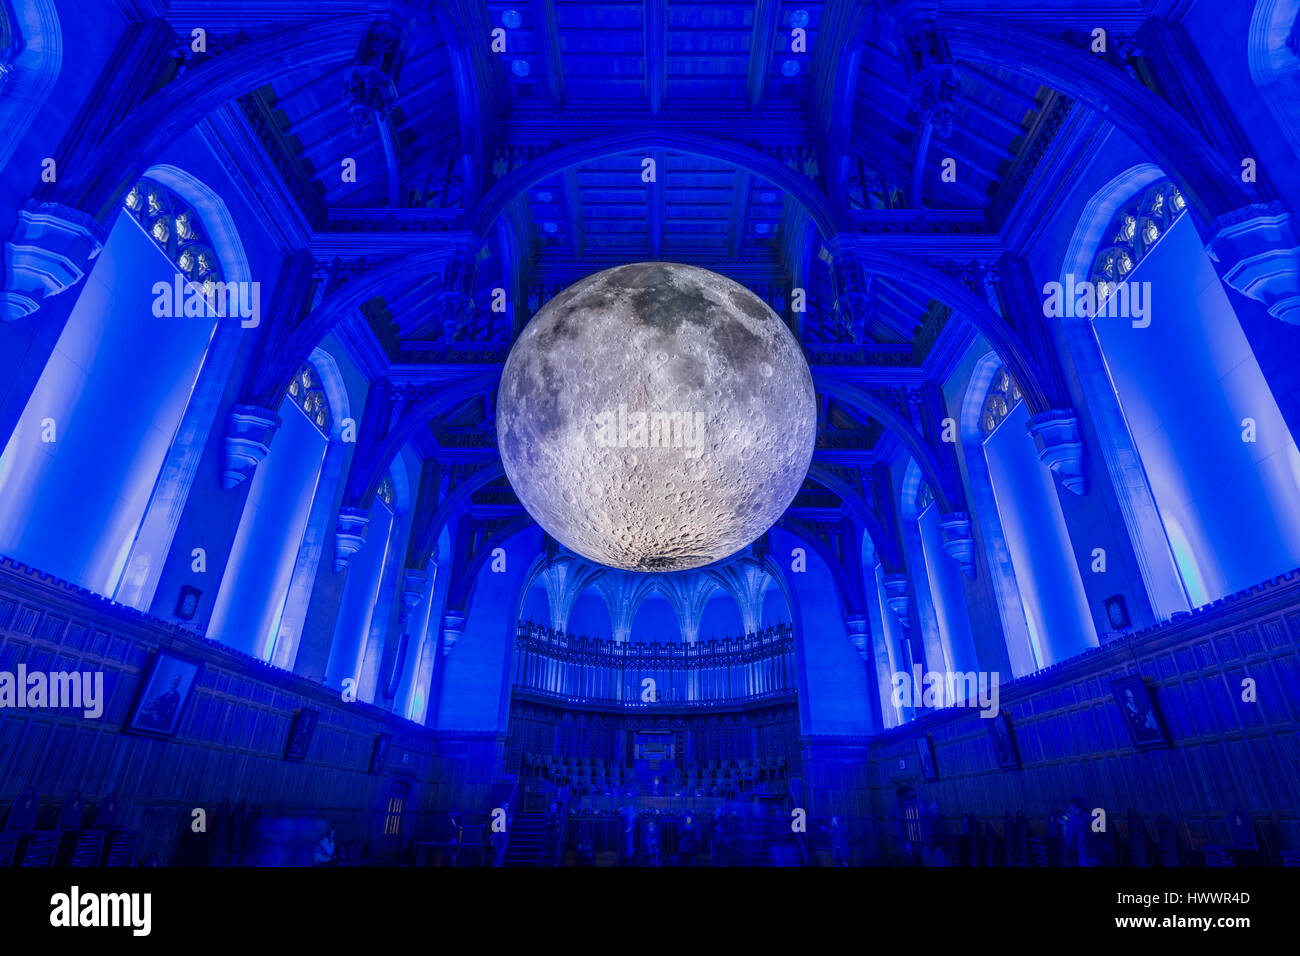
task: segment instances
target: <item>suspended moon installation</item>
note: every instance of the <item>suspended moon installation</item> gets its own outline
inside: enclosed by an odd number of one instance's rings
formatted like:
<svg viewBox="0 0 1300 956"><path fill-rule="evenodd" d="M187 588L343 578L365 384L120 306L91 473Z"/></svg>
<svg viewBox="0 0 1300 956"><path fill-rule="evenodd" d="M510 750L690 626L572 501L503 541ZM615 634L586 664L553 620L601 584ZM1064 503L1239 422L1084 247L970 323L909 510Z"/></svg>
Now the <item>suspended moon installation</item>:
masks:
<svg viewBox="0 0 1300 956"><path fill-rule="evenodd" d="M810 372L795 338L778 316L750 290L714 272L687 265L657 262L625 265L589 276L552 298L521 332L506 361L498 394L497 439L506 475L527 512L556 540L590 560L627 570L670 571L699 567L736 553L768 529L790 505L808 470L816 441L816 400Z"/></svg>

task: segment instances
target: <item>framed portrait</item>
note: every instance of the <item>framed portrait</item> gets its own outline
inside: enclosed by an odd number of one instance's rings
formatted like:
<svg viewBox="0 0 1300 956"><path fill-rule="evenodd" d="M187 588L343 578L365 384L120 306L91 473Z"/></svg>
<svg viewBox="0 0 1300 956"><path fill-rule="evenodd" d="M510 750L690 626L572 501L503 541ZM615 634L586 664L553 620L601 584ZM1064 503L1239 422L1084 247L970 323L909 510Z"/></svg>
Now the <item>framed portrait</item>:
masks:
<svg viewBox="0 0 1300 956"><path fill-rule="evenodd" d="M188 621L193 619L197 611L199 600L202 594L200 590L189 585L184 585L181 589L174 612L177 618Z"/></svg>
<svg viewBox="0 0 1300 956"><path fill-rule="evenodd" d="M1114 630L1121 631L1129 627L1131 622L1125 599L1121 593L1105 599L1104 605L1109 623Z"/></svg>
<svg viewBox="0 0 1300 956"><path fill-rule="evenodd" d="M1116 679L1110 685L1135 748L1148 749L1168 746L1168 739L1148 689L1142 677L1138 674Z"/></svg>
<svg viewBox="0 0 1300 956"><path fill-rule="evenodd" d="M301 708L296 714L291 728L284 759L293 762L302 762L306 756L319 719L319 712L310 708Z"/></svg>
<svg viewBox="0 0 1300 956"><path fill-rule="evenodd" d="M933 745L929 735L923 735L916 740L920 766L923 778L928 782L936 782L938 778L934 757Z"/></svg>
<svg viewBox="0 0 1300 956"><path fill-rule="evenodd" d="M999 768L1005 769L1019 769L1021 765L1017 749L1013 738L1009 719L1005 712L1000 712L987 720L988 727Z"/></svg>
<svg viewBox="0 0 1300 956"><path fill-rule="evenodd" d="M165 738L175 736L187 703L203 669L202 662L165 650L159 650L155 654L134 703L124 731Z"/></svg>
<svg viewBox="0 0 1300 956"><path fill-rule="evenodd" d="M378 734L375 740L372 752L369 773L374 774L382 773L385 768L391 741L391 734Z"/></svg>

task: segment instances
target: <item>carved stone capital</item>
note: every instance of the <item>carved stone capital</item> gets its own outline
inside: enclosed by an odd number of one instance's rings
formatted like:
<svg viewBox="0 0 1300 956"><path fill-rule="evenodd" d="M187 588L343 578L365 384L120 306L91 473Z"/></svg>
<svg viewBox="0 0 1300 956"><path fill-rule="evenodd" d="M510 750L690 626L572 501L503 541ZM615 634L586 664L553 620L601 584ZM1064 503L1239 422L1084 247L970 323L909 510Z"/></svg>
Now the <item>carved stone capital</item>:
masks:
<svg viewBox="0 0 1300 956"><path fill-rule="evenodd" d="M103 247L99 226L92 218L76 209L53 203L39 203L32 201L18 213L18 222L13 234L5 244L4 257L5 274L3 287L0 291L0 320L18 320L38 310L43 299L59 294L79 282Z"/></svg>
<svg viewBox="0 0 1300 956"><path fill-rule="evenodd" d="M910 601L908 591L908 580L906 575L899 574L885 576L882 582L886 593L887 603L905 629L910 629Z"/></svg>
<svg viewBox="0 0 1300 956"><path fill-rule="evenodd" d="M251 475L268 454L271 441L282 421L274 411L256 406L246 405L236 405L232 410L225 442L225 465L222 478L223 488L232 489Z"/></svg>
<svg viewBox="0 0 1300 956"><path fill-rule="evenodd" d="M466 618L463 613L456 611L449 611L444 614L442 628L443 640L442 653L445 655L449 654L463 633L465 626Z"/></svg>
<svg viewBox="0 0 1300 956"><path fill-rule="evenodd" d="M954 512L940 516L938 524L941 530L944 549L958 564L963 574L969 578L974 578L976 573L974 556L975 544L972 533L970 515L966 512Z"/></svg>
<svg viewBox="0 0 1300 956"><path fill-rule="evenodd" d="M846 628L850 641L864 660L869 660L871 655L869 619L864 615L853 615L846 620Z"/></svg>
<svg viewBox="0 0 1300 956"><path fill-rule="evenodd" d="M1058 483L1075 494L1082 495L1087 492L1087 482L1084 467L1084 449L1079 432L1077 415L1071 409L1054 409L1030 417L1027 428L1035 441L1041 459L1052 471Z"/></svg>
<svg viewBox="0 0 1300 956"><path fill-rule="evenodd" d="M370 521L369 510L350 506L341 507L337 519L335 537L335 553L333 565L335 573L343 571L349 564L351 557L363 547L365 540L365 533Z"/></svg>
<svg viewBox="0 0 1300 956"><path fill-rule="evenodd" d="M1218 264L1224 281L1237 291L1264 304L1271 315L1289 324L1300 325L1300 245L1289 214L1280 203L1250 205L1219 217L1209 226L1213 237L1207 244L1206 251Z"/></svg>

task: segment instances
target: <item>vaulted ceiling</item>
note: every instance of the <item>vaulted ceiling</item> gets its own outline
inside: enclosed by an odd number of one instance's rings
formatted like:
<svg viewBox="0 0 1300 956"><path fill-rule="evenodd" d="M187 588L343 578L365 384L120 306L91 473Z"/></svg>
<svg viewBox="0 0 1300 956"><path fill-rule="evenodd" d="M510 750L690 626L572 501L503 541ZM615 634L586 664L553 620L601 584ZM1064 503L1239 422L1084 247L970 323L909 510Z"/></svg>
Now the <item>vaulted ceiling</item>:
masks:
<svg viewBox="0 0 1300 956"><path fill-rule="evenodd" d="M881 270L861 277L854 306L847 309L841 255L825 245L828 215L867 235L905 247L957 234L985 251L977 272L994 260L998 228L1071 101L1011 69L950 56L941 34L925 34L923 3L858 0L392 0L391 4L346 0L280 0L265 23L249 23L249 7L235 0L171 0L169 16L229 24L254 35L286 22L333 14L361 15L372 22L350 56L289 72L241 99L241 110L312 231L318 261L336 255L362 271L368 261L440 243L452 249L440 267L403 276L359 311L386 358L382 374L413 395L467 367L497 369L519 329L552 295L592 272L627 262L660 259L710 267L752 288L791 325L818 375L848 376L857 392L820 398L817 460L827 467L865 468L896 447L898 422L919 428L907 396L952 356L969 327L928 287ZM477 395L430 420L414 437L421 452L444 460L494 456L493 395ZM1007 1L1030 27L1052 36L1092 15L1063 0ZM811 477L792 511L813 521L848 492L869 500L862 477L832 484ZM469 497L471 513L493 515L510 490L500 477ZM1003 9L989 0L954 0L946 6L1000 18ZM929 265L967 273L972 261L935 263ZM1138 0L1106 0L1117 9L1138 8ZM989 293L962 275L981 300Z"/></svg>

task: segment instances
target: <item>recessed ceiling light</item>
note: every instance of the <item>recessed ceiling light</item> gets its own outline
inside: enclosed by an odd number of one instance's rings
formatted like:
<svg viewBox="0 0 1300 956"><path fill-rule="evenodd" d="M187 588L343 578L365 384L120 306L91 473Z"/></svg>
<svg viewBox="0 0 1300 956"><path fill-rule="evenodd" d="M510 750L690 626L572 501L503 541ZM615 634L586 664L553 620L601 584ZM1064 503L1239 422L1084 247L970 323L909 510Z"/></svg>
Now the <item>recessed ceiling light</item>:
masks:
<svg viewBox="0 0 1300 956"><path fill-rule="evenodd" d="M805 9L798 9L792 12L790 21L792 26L798 28L806 27L810 19L809 12Z"/></svg>
<svg viewBox="0 0 1300 956"><path fill-rule="evenodd" d="M502 13L502 22L504 26L513 29L518 28L522 22L521 14L517 10L509 9Z"/></svg>

